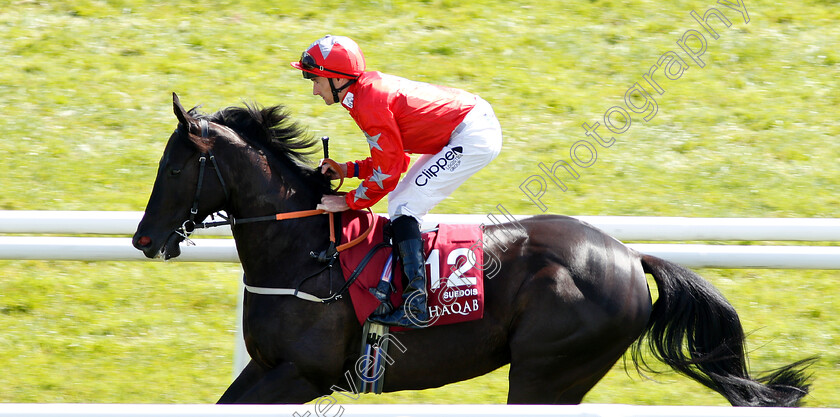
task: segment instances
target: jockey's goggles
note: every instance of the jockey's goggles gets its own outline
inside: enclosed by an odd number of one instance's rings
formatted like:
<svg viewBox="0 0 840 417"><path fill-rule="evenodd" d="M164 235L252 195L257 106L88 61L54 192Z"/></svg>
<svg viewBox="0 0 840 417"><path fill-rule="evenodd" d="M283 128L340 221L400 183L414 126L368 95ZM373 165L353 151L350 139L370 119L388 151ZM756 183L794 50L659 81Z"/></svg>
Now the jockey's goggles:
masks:
<svg viewBox="0 0 840 417"><path fill-rule="evenodd" d="M317 64L315 58L311 56L308 52L304 51L301 56L300 61L301 68L303 71L303 77L306 79L312 79L318 77L319 75L309 71L316 70L329 72L344 76L345 77L353 79L357 78L357 76L329 69Z"/></svg>

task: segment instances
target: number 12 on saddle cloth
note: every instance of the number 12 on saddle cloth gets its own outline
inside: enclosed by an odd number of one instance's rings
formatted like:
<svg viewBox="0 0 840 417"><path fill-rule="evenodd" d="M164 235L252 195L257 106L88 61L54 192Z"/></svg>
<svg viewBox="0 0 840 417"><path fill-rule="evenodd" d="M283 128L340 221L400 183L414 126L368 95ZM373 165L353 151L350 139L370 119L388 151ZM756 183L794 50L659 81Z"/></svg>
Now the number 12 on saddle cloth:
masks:
<svg viewBox="0 0 840 417"><path fill-rule="evenodd" d="M463 225L441 224L437 230L423 234L426 256L428 297L427 302L430 318L429 326L441 325L476 320L483 317L484 303L482 232L478 225ZM341 214L342 222L341 242L346 242L360 235L373 223L373 229L363 242L342 252L339 259L346 280L373 246L383 241L383 230L388 218L362 211L346 211ZM359 322L363 324L380 303L367 289L377 286L388 259L391 255L391 248L385 248L374 255L357 279L350 287L349 291ZM391 302L396 308L400 305L403 282L402 278L393 280L392 285L395 289L391 295ZM402 275L401 264L393 265L393 270Z"/></svg>

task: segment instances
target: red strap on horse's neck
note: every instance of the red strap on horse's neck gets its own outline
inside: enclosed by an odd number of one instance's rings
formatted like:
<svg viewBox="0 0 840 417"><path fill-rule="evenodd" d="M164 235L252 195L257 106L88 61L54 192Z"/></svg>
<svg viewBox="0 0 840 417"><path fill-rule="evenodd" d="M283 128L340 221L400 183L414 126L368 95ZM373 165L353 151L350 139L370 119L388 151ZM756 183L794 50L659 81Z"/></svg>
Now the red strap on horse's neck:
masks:
<svg viewBox="0 0 840 417"><path fill-rule="evenodd" d="M317 209L310 210L305 210L289 212L282 213L278 213L274 216L276 220L285 220L312 216L327 213L325 210Z"/></svg>
<svg viewBox="0 0 840 417"><path fill-rule="evenodd" d="M337 191L343 185L344 179L347 176L342 171L339 164L335 161L329 158L324 158L322 162L329 164L333 169L339 176L339 185L332 190Z"/></svg>
<svg viewBox="0 0 840 417"><path fill-rule="evenodd" d="M282 220L299 218L311 216L326 213L326 210L316 209L311 210L305 210L282 213L278 213L274 216L276 220ZM322 162L329 164L339 176L339 185L333 190L338 190L343 184L345 176L341 169L339 164L333 160L326 157ZM334 236L332 214L330 218L331 232L331 240L334 241Z"/></svg>
<svg viewBox="0 0 840 417"><path fill-rule="evenodd" d="M369 227L362 234L346 243L341 245L337 246L336 251L340 252L347 249L352 247L364 241L374 228L374 222L372 218L369 222ZM368 208L369 215L372 217L373 215L372 211ZM334 238L331 234L331 239L335 239ZM330 230L334 230L332 226ZM332 222L332 215L331 217L331 224Z"/></svg>
<svg viewBox="0 0 840 417"><path fill-rule="evenodd" d="M319 209L312 210L305 210L282 213L278 213L274 216L276 220L283 220L307 217L327 213L329 214L330 241L336 244L334 213ZM357 237L350 241L340 245L336 246L336 250L339 252L350 248L362 242L371 232L374 226L373 220L367 230ZM372 211L368 208L368 212L372 215Z"/></svg>
<svg viewBox="0 0 840 417"><path fill-rule="evenodd" d="M334 213L319 209L313 209L309 210L303 210L290 212L278 213L274 215L274 219L278 221L283 220L293 219L306 217L328 213L329 217L330 241L336 244ZM348 242L337 246L336 249L339 253L360 243L370 234L375 224L372 220L368 229L359 236ZM334 190L340 188L343 183L345 176L340 167L334 160L325 157L324 162L329 164L339 175L340 184ZM268 218L258 218L261 220L271 219L270 215ZM368 208L368 212L372 215L372 211Z"/></svg>

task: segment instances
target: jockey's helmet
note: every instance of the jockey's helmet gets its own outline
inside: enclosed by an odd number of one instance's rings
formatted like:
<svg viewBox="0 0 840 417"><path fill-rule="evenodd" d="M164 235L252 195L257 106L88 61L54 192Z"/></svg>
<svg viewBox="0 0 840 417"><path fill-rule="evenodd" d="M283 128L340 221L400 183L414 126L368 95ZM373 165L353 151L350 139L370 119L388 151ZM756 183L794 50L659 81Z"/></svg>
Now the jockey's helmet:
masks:
<svg viewBox="0 0 840 417"><path fill-rule="evenodd" d="M347 37L326 35L311 44L309 48L303 52L299 61L290 63L292 67L301 70L304 78L311 79L316 77L356 79L363 74L366 68L365 60L362 52L358 45L351 39Z"/></svg>

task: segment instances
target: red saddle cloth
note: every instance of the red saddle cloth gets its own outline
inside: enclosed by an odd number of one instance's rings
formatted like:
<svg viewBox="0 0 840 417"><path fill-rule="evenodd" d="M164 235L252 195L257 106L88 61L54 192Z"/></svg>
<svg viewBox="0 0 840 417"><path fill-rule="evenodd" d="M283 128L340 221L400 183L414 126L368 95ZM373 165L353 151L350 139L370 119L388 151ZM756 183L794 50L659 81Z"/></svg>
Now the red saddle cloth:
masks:
<svg viewBox="0 0 840 417"><path fill-rule="evenodd" d="M427 287L427 306L430 316L430 326L434 326L476 320L483 317L484 307L483 266L483 254L481 241L482 233L478 225L460 225L440 224L437 230L423 234L426 257ZM383 230L388 218L363 211L346 211L341 213L342 225L342 243L354 239L366 231L372 222L374 227L364 241L340 253L339 260L346 280L372 248L383 241ZM362 325L379 305L379 301L369 292L369 288L375 287L383 275L389 273L392 268L388 263L391 253L391 247L385 247L375 254L348 290L359 321ZM391 295L392 306L399 307L402 302L401 296L404 285L401 265L393 265L392 285L397 289Z"/></svg>

